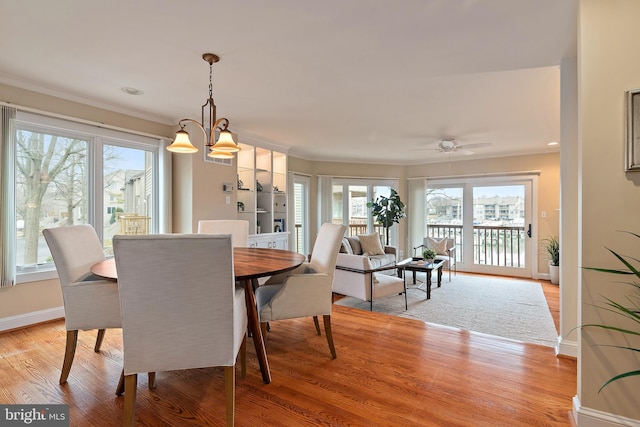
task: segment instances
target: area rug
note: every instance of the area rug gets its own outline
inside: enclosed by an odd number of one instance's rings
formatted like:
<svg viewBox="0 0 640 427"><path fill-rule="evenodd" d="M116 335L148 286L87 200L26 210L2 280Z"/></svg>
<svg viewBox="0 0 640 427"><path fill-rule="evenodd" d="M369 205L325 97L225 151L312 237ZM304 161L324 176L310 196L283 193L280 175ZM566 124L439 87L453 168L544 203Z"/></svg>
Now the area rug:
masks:
<svg viewBox="0 0 640 427"><path fill-rule="evenodd" d="M440 289L434 284L431 290L431 298L427 301L425 292L409 284L411 280L407 279L408 310L405 311L404 296L396 295L374 300L373 311L380 312L442 325L553 347L557 344L557 332L540 283L503 277L457 274L449 283L444 276ZM345 297L334 304L368 310L371 304L351 297ZM425 273L418 273L418 279L424 280Z"/></svg>

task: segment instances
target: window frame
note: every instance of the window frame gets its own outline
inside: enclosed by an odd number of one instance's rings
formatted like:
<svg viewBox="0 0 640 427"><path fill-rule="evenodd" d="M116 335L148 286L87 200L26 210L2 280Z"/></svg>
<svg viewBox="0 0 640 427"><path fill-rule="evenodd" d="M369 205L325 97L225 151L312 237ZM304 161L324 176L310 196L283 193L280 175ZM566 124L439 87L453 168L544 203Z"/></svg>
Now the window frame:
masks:
<svg viewBox="0 0 640 427"><path fill-rule="evenodd" d="M87 141L87 224L93 225L99 238L103 242L104 203L103 190L104 162L104 146L110 145L147 151L153 154L152 184L154 189L153 205L151 209L152 217L151 233L166 232L168 219L166 215L168 210L161 205L170 200L170 187L167 181L170 169L170 157L163 152L167 141L161 137L142 135L133 131L119 130L36 113L18 110L13 125L13 138L19 130L27 130L31 132L53 133ZM22 271L16 267L16 284L58 278L54 263L50 262L38 266L37 270ZM15 138L11 143L16 144Z"/></svg>
<svg viewBox="0 0 640 427"><path fill-rule="evenodd" d="M391 178L338 178L337 177L332 179L332 186L331 190L333 194L333 187L338 186L342 186L343 190L343 197L342 201L343 205L343 222L349 218L349 203L348 190L350 186L361 186L367 188L367 202L373 199L375 194L374 187L386 187L398 191L398 186L399 180ZM374 233L374 225L376 222L372 214L371 209L364 207L367 217L367 233ZM397 227L390 227L390 240L389 245L398 247L399 237ZM347 236L349 233L348 226L348 221L344 224L347 225Z"/></svg>

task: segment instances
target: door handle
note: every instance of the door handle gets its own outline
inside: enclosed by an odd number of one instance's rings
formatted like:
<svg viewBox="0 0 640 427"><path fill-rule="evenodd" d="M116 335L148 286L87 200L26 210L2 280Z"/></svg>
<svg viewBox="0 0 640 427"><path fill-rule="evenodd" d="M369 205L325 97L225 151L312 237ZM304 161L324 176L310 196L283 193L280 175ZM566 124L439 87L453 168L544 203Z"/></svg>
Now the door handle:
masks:
<svg viewBox="0 0 640 427"><path fill-rule="evenodd" d="M532 225L530 224L529 223L528 228L527 234L530 239L532 236Z"/></svg>

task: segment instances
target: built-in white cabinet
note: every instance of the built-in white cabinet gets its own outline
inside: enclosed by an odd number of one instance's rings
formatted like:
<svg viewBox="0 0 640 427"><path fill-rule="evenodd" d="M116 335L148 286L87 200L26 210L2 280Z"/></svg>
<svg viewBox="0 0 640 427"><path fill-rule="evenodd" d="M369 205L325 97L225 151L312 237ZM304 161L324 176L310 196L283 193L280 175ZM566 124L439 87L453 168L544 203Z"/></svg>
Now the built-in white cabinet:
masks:
<svg viewBox="0 0 640 427"><path fill-rule="evenodd" d="M258 146L240 143L241 150L237 155L237 173L238 177L237 190L237 218L249 221L250 243L258 247L272 247L284 249L288 249L289 224L287 218L287 157L285 153Z"/></svg>
<svg viewBox="0 0 640 427"><path fill-rule="evenodd" d="M251 235L249 238L249 247L266 248L282 249L284 250L288 249L288 240L289 232L278 232L276 233L266 233Z"/></svg>

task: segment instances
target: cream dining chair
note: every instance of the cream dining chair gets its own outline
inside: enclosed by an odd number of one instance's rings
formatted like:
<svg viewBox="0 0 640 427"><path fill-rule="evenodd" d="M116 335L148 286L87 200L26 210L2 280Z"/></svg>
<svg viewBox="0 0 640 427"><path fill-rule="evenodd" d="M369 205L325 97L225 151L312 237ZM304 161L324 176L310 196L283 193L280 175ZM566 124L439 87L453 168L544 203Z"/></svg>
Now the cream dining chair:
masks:
<svg viewBox="0 0 640 427"><path fill-rule="evenodd" d="M264 332L267 322L279 320L306 317L313 317L317 334L321 334L318 320L318 316L322 315L325 329L325 333L332 357L337 358L331 330L332 292L332 286L337 256L346 227L342 225L324 223L321 228L315 242L310 261L303 264L291 272L273 276L262 286L258 287L255 291L260 321Z"/></svg>
<svg viewBox="0 0 640 427"><path fill-rule="evenodd" d="M240 353L242 378L246 371L246 344L247 316L244 289L235 285L233 262L232 240L230 235L167 234L163 235L115 236L113 242L117 269L123 333L124 373L124 426L134 426L137 373L179 370L221 366L225 366L226 420L228 426L233 426L235 399L235 366L238 353Z"/></svg>
<svg viewBox="0 0 640 427"><path fill-rule="evenodd" d="M232 243L233 247L248 247L249 222L245 220L200 220L198 223L198 234L232 234Z"/></svg>
<svg viewBox="0 0 640 427"><path fill-rule="evenodd" d="M94 351L99 352L106 328L121 328L121 322L117 282L99 278L90 272L90 266L105 259L102 245L93 227L87 224L44 229L43 233L56 267L62 291L65 315L65 325L67 332L64 360L59 383L63 384L67 381L75 354L79 330L99 329Z"/></svg>

